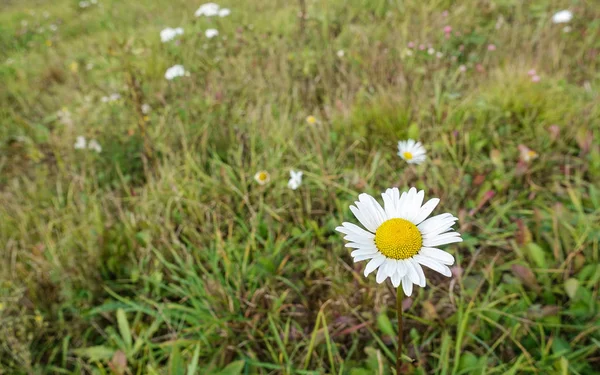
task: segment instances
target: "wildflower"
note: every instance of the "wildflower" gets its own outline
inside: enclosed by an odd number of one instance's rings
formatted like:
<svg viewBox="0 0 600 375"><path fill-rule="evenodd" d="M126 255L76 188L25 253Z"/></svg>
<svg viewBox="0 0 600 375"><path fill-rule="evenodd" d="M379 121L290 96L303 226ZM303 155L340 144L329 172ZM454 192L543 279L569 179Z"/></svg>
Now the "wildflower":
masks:
<svg viewBox="0 0 600 375"><path fill-rule="evenodd" d="M218 35L219 34L218 30L214 29L207 29L205 32L205 36L208 38L212 38Z"/></svg>
<svg viewBox="0 0 600 375"><path fill-rule="evenodd" d="M433 55L435 53L435 49L431 47L429 47L427 51L427 52L429 55Z"/></svg>
<svg viewBox="0 0 600 375"><path fill-rule="evenodd" d="M438 51L437 53L436 51L436 57L439 59L443 57L443 53Z"/></svg>
<svg viewBox="0 0 600 375"><path fill-rule="evenodd" d="M337 56L340 58L344 57L345 53L343 49L342 51L341 49L337 51Z"/></svg>
<svg viewBox="0 0 600 375"><path fill-rule="evenodd" d="M196 18L197 17L204 16L210 17L215 16L219 14L219 6L215 3L210 2L212 3L207 3L200 6L195 13Z"/></svg>
<svg viewBox="0 0 600 375"><path fill-rule="evenodd" d="M260 185L264 185L270 181L270 176L268 172L263 170L258 172L254 175L254 177L255 181Z"/></svg>
<svg viewBox="0 0 600 375"><path fill-rule="evenodd" d="M74 148L77 149L85 149L87 145L85 137L81 136L78 136L76 139L76 143L74 144Z"/></svg>
<svg viewBox="0 0 600 375"><path fill-rule="evenodd" d="M178 35L182 35L184 32L183 28L179 27L177 28L173 28L167 27L160 32L160 37L162 42L164 43L172 40L178 36Z"/></svg>
<svg viewBox="0 0 600 375"><path fill-rule="evenodd" d="M79 7L82 8L86 8L90 6L90 3L87 1L80 1L79 3Z"/></svg>
<svg viewBox="0 0 600 375"><path fill-rule="evenodd" d="M88 70L88 71L93 69L94 68L94 64L90 62L86 64L86 70Z"/></svg>
<svg viewBox="0 0 600 375"><path fill-rule="evenodd" d="M402 284L403 291L408 296L412 295L413 283L424 288L426 281L422 266L425 266L446 276L451 277L449 266L454 263L454 256L435 247L463 241L459 233L451 230L458 219L451 214L445 213L427 219L439 202L437 198L430 199L423 206L424 191L418 191L413 187L407 192L400 193L397 188L387 189L382 195L384 202L384 208L369 194L360 194L354 206L350 206L350 210L366 230L352 223L345 222L335 230L344 234L348 243L344 246L355 249L351 252L354 262L370 260L364 271L365 277L377 269L376 282L382 284L389 276L393 286L397 288Z"/></svg>
<svg viewBox="0 0 600 375"><path fill-rule="evenodd" d="M310 115L306 117L306 122L310 125L314 125L318 122L315 116L311 115Z"/></svg>
<svg viewBox="0 0 600 375"><path fill-rule="evenodd" d="M182 65L175 65L169 68L168 68L166 72L165 73L165 78L168 80L173 80L174 78L183 76L187 74L187 73Z"/></svg>
<svg viewBox="0 0 600 375"><path fill-rule="evenodd" d="M151 108L149 104L145 103L141 105L141 110L143 114L149 114L151 110Z"/></svg>
<svg viewBox="0 0 600 375"><path fill-rule="evenodd" d="M419 50L423 51L421 50L425 50L426 46L423 44L419 44L419 48L418 46Z"/></svg>
<svg viewBox="0 0 600 375"><path fill-rule="evenodd" d="M496 50L496 46L493 44L489 44L487 48L489 52L490 51L494 51Z"/></svg>
<svg viewBox="0 0 600 375"><path fill-rule="evenodd" d="M108 96L103 96L100 100L104 103L113 102L119 100L121 97L121 95L117 93L113 93Z"/></svg>
<svg viewBox="0 0 600 375"><path fill-rule="evenodd" d="M411 139L406 140L408 141L398 141L398 155L408 163L411 164L420 164L424 162L426 158L426 151L421 142L418 142Z"/></svg>
<svg viewBox="0 0 600 375"><path fill-rule="evenodd" d="M466 72L467 68L465 65L460 65L458 70L461 72Z"/></svg>
<svg viewBox="0 0 600 375"><path fill-rule="evenodd" d="M538 153L533 150L530 149L526 146L522 144L521 143L518 147L520 155L520 160L527 163L537 158L538 157Z"/></svg>
<svg viewBox="0 0 600 375"><path fill-rule="evenodd" d="M446 38L449 38L451 34L452 30L452 27L448 25L449 26L445 26L443 30Z"/></svg>
<svg viewBox="0 0 600 375"><path fill-rule="evenodd" d="M556 13L552 16L552 22L556 24L565 23L571 21L573 17L573 13L571 11L567 10L563 10Z"/></svg>
<svg viewBox="0 0 600 375"><path fill-rule="evenodd" d="M89 142L88 146L88 150L89 149L96 151L98 153L100 153L102 150L102 148L98 142L94 139L93 139Z"/></svg>
<svg viewBox="0 0 600 375"><path fill-rule="evenodd" d="M413 49L415 47L415 43L413 41L409 41L411 42L408 42L407 47L411 49Z"/></svg>
<svg viewBox="0 0 600 375"><path fill-rule="evenodd" d="M77 73L79 68L79 66L77 62L73 62L69 65L69 69L74 73Z"/></svg>
<svg viewBox="0 0 600 375"><path fill-rule="evenodd" d="M534 76L536 75L536 71L535 69L531 69L528 71L528 75L530 76Z"/></svg>
<svg viewBox="0 0 600 375"><path fill-rule="evenodd" d="M562 31L565 33L570 33L572 30L573 29L569 26L565 26Z"/></svg>
<svg viewBox="0 0 600 375"><path fill-rule="evenodd" d="M531 81L536 83L540 81L541 79L541 77L536 74L537 75L535 75L531 77Z"/></svg>
<svg viewBox="0 0 600 375"><path fill-rule="evenodd" d="M56 31L58 30L58 26L54 24L51 24L49 27L50 30L55 32Z"/></svg>
<svg viewBox="0 0 600 375"><path fill-rule="evenodd" d="M227 8L223 8L218 11L218 16L221 17L225 17L231 14L231 13L230 9Z"/></svg>
<svg viewBox="0 0 600 375"><path fill-rule="evenodd" d="M295 190L301 185L302 181L303 172L302 171L298 171L290 170L290 179L288 182L288 188Z"/></svg>

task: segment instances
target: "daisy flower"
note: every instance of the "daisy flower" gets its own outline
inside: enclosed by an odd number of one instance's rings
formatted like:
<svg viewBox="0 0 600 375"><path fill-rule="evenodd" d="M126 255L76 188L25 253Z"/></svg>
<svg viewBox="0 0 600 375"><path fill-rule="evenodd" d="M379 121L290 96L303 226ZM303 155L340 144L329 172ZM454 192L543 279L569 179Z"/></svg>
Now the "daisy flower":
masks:
<svg viewBox="0 0 600 375"><path fill-rule="evenodd" d="M306 117L306 122L310 125L315 125L317 122L316 116L310 115Z"/></svg>
<svg viewBox="0 0 600 375"><path fill-rule="evenodd" d="M230 9L227 8L223 8L218 11L218 16L221 17L225 17L231 14L231 13Z"/></svg>
<svg viewBox="0 0 600 375"><path fill-rule="evenodd" d="M207 29L205 32L205 36L208 38L212 38L218 35L219 34L218 30L214 29Z"/></svg>
<svg viewBox="0 0 600 375"><path fill-rule="evenodd" d="M187 73L182 65L175 65L171 67L165 72L165 78L168 80L173 80L174 78L183 76L187 74Z"/></svg>
<svg viewBox="0 0 600 375"><path fill-rule="evenodd" d="M160 32L160 36L161 40L163 43L171 41L179 35L182 35L184 32L183 28L179 27L177 28L173 28L167 27Z"/></svg>
<svg viewBox="0 0 600 375"><path fill-rule="evenodd" d="M76 139L76 143L74 144L74 148L77 149L85 149L87 145L87 143L85 137L81 136L78 136Z"/></svg>
<svg viewBox="0 0 600 375"><path fill-rule="evenodd" d="M401 158L405 160L410 164L420 164L424 162L426 158L426 151L421 142L415 141L411 139L405 141L398 141L398 154Z"/></svg>
<svg viewBox="0 0 600 375"><path fill-rule="evenodd" d="M254 175L254 177L255 181L260 185L264 185L268 183L270 180L270 176L268 172L263 170L258 172Z"/></svg>
<svg viewBox="0 0 600 375"><path fill-rule="evenodd" d="M529 162L537 158L539 154L535 151L522 144L518 145L518 147L520 155L520 159L525 162Z"/></svg>
<svg viewBox="0 0 600 375"><path fill-rule="evenodd" d="M422 266L425 266L446 276L451 277L450 265L454 264L454 256L437 248L438 246L463 241L459 233L452 230L452 226L458 219L448 212L427 219L439 202L437 198L431 199L422 205L425 191L418 192L414 187L400 195L398 188L387 189L382 195L384 203L384 208L371 196L363 193L350 209L366 230L347 221L335 229L345 235L344 239L350 241L344 246L355 249L351 252L354 262L369 260L364 271L365 277L377 269L376 279L377 283L382 283L389 277L394 287L402 286L404 293L408 296L412 295L413 283L424 288L426 281Z"/></svg>
<svg viewBox="0 0 600 375"><path fill-rule="evenodd" d="M102 152L102 148L100 144L94 139L92 139L89 143L87 147L87 148L95 151L98 153Z"/></svg>
<svg viewBox="0 0 600 375"><path fill-rule="evenodd" d="M301 185L302 181L303 172L302 171L298 171L290 170L290 179L288 182L288 188L295 190Z"/></svg>
<svg viewBox="0 0 600 375"><path fill-rule="evenodd" d="M573 17L573 13L571 11L567 10L563 10L556 13L552 16L552 22L556 24L562 23L566 23L571 21Z"/></svg>
<svg viewBox="0 0 600 375"><path fill-rule="evenodd" d="M195 13L196 18L197 17L204 16L210 17L218 15L219 11L219 7L220 6L215 3L209 2L211 3L207 3L200 6Z"/></svg>

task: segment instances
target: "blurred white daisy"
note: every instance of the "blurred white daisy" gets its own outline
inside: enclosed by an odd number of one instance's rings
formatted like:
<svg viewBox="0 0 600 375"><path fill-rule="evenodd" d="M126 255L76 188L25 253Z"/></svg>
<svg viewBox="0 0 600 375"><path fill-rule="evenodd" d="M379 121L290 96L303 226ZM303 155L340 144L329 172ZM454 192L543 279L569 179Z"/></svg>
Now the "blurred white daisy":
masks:
<svg viewBox="0 0 600 375"><path fill-rule="evenodd" d="M168 80L172 80L177 77L185 76L187 73L182 65L175 65L171 67L166 70L165 74L165 78Z"/></svg>
<svg viewBox="0 0 600 375"><path fill-rule="evenodd" d="M87 148L95 151L98 153L102 152L102 148L100 144L94 139L92 139L89 143Z"/></svg>
<svg viewBox="0 0 600 375"><path fill-rule="evenodd" d="M344 50L338 50L337 52L337 56L340 58L344 57L345 53Z"/></svg>
<svg viewBox="0 0 600 375"><path fill-rule="evenodd" d="M205 32L205 36L208 38L212 38L218 35L219 34L218 30L214 29L207 29Z"/></svg>
<svg viewBox="0 0 600 375"><path fill-rule="evenodd" d="M258 172L254 175L255 182L256 181L258 184L263 185L264 185L270 181L270 176L268 172L263 170Z"/></svg>
<svg viewBox="0 0 600 375"><path fill-rule="evenodd" d="M344 234L348 243L344 246L355 249L351 252L354 262L370 260L364 271L365 277L377 269L376 281L381 284L389 277L394 287L402 286L404 293L408 296L412 295L413 283L424 288L426 281L422 266L425 266L446 276L451 277L450 265L454 264L454 256L437 248L438 246L463 241L459 233L452 230L452 226L458 219L451 214L445 213L427 219L439 202L436 197L423 204L424 192L412 188L401 195L396 187L383 192L384 208L372 196L363 193L350 209L366 230L347 221L335 229Z"/></svg>
<svg viewBox="0 0 600 375"><path fill-rule="evenodd" d="M302 171L298 171L290 170L290 179L288 182L288 188L295 190L301 185L302 181L303 172Z"/></svg>
<svg viewBox="0 0 600 375"><path fill-rule="evenodd" d="M421 142L410 139L406 141L398 141L398 155L408 163L411 164L420 164L425 161L426 157L426 151Z"/></svg>
<svg viewBox="0 0 600 375"><path fill-rule="evenodd" d="M225 17L231 14L231 13L230 9L227 8L223 8L218 11L218 16L221 17Z"/></svg>
<svg viewBox="0 0 600 375"><path fill-rule="evenodd" d="M567 10L563 10L556 13L552 16L552 22L556 24L562 23L566 23L571 21L573 17L573 13L571 11Z"/></svg>
<svg viewBox="0 0 600 375"><path fill-rule="evenodd" d="M151 108L149 104L145 103L141 105L141 110L143 114L149 114L151 110Z"/></svg>
<svg viewBox="0 0 600 375"><path fill-rule="evenodd" d="M173 28L167 27L160 32L160 36L161 40L163 43L171 41L179 35L182 35L184 32L183 28L179 27L177 28Z"/></svg>
<svg viewBox="0 0 600 375"><path fill-rule="evenodd" d="M76 143L74 144L74 148L77 149L85 149L87 145L87 143L85 137L81 136L78 136L76 139Z"/></svg>
<svg viewBox="0 0 600 375"><path fill-rule="evenodd" d="M220 6L215 3L209 2L211 3L207 3L200 6L195 13L196 18L197 17L204 16L210 17L218 15L219 11L219 7Z"/></svg>

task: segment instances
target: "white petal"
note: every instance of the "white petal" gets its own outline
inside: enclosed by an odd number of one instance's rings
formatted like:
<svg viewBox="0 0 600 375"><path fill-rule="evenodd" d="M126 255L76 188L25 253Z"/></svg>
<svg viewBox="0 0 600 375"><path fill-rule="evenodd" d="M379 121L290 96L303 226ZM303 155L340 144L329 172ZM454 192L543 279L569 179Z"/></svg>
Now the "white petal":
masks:
<svg viewBox="0 0 600 375"><path fill-rule="evenodd" d="M438 204L440 200L437 198L433 198L426 202L420 209L419 213L414 217L413 222L416 225L420 224L420 223L428 217Z"/></svg>
<svg viewBox="0 0 600 375"><path fill-rule="evenodd" d="M359 195L359 201L355 202L355 206L350 206L350 209L363 226L371 232L375 232L377 229L386 219L385 211L383 209L375 199L369 195L364 193Z"/></svg>
<svg viewBox="0 0 600 375"><path fill-rule="evenodd" d="M370 238L374 238L374 234L371 233L356 225L352 223L346 222L334 229L337 231L346 234L355 234Z"/></svg>
<svg viewBox="0 0 600 375"><path fill-rule="evenodd" d="M353 258L354 263L370 259L372 259L376 256L378 255L377 251L376 253L362 255L358 255Z"/></svg>
<svg viewBox="0 0 600 375"><path fill-rule="evenodd" d="M396 264L396 272L399 276L401 278L405 276L407 274L408 270L408 269L405 263L407 261L403 260L398 260Z"/></svg>
<svg viewBox="0 0 600 375"><path fill-rule="evenodd" d="M372 272L376 269L382 264L384 263L387 258L382 254L377 254L367 265L365 268L364 272L364 276L366 277Z"/></svg>
<svg viewBox="0 0 600 375"><path fill-rule="evenodd" d="M413 284L409 278L408 274L407 276L406 274L402 279L402 284L403 290L406 296L411 296L413 288Z"/></svg>
<svg viewBox="0 0 600 375"><path fill-rule="evenodd" d="M463 241L459 233L455 232L449 233L444 233L440 235L433 238L423 238L423 247L433 247L453 243L461 242Z"/></svg>
<svg viewBox="0 0 600 375"><path fill-rule="evenodd" d="M392 285L396 288L398 288L400 284L402 278L398 272L395 272L391 277Z"/></svg>
<svg viewBox="0 0 600 375"><path fill-rule="evenodd" d="M359 243L368 244L374 244L374 239L360 235L351 234L345 236L344 239L348 241Z"/></svg>
<svg viewBox="0 0 600 375"><path fill-rule="evenodd" d="M414 264L409 260L411 259L405 259L405 264L407 268L407 274L406 274L413 283L419 285L420 281L419 280L419 276L416 269L415 270Z"/></svg>
<svg viewBox="0 0 600 375"><path fill-rule="evenodd" d="M452 226L454 222L459 219L448 213L443 214L437 215L427 219L417 225L419 229L423 235L427 234L431 232L435 232L445 227L450 223L450 226Z"/></svg>
<svg viewBox="0 0 600 375"><path fill-rule="evenodd" d="M419 263L431 269L440 273L445 276L450 277L451 273L450 269L446 266L440 263L435 260L425 256L417 254L413 258Z"/></svg>
<svg viewBox="0 0 600 375"><path fill-rule="evenodd" d="M371 249L358 249L351 252L351 256L354 257L365 255L375 254L379 251L375 248Z"/></svg>
<svg viewBox="0 0 600 375"><path fill-rule="evenodd" d="M386 259L386 260L379 268L376 277L376 282L380 284L388 277L388 265L390 261L390 259Z"/></svg>
<svg viewBox="0 0 600 375"><path fill-rule="evenodd" d="M409 221L414 222L414 218L416 218L420 211L424 197L424 191L422 190L414 194L413 192L413 198L411 202L411 205L406 208L406 214L405 218ZM412 188L410 189L415 191L417 189ZM409 193L410 195L410 190Z"/></svg>
<svg viewBox="0 0 600 375"><path fill-rule="evenodd" d="M424 247L419 251L419 254L423 255L436 260L441 263L447 265L453 265L455 261L454 257L449 253L440 249Z"/></svg>
<svg viewBox="0 0 600 375"><path fill-rule="evenodd" d="M425 287L426 285L426 279L423 270L421 266L418 262L411 258L411 259L408 260L411 262L419 277L419 283L416 284L420 286L421 287Z"/></svg>

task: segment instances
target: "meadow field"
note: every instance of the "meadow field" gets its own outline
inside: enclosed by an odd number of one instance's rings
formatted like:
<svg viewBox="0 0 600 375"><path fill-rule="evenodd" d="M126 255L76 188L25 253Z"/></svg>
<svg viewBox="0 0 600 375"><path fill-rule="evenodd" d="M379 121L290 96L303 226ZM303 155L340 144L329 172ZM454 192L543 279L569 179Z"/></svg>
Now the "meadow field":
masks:
<svg viewBox="0 0 600 375"><path fill-rule="evenodd" d="M342 235L334 230L343 222L357 223L349 207L364 192L381 201L381 193L390 187L423 189L427 198L441 198L434 215L447 212L459 218L454 227L464 241L443 247L455 258L449 278L425 268L427 286L404 298L404 374L600 374L600 4L594 0L286 0L222 0L218 13L197 12L202 2L187 0L0 0L0 374L213 374L218 375L303 374L393 375L397 343L396 290L389 280L378 284L374 275L363 276L366 262L354 262ZM409 164L398 155L398 141L418 139L428 152L422 164ZM302 172L302 178L288 182L291 170Z"/></svg>

